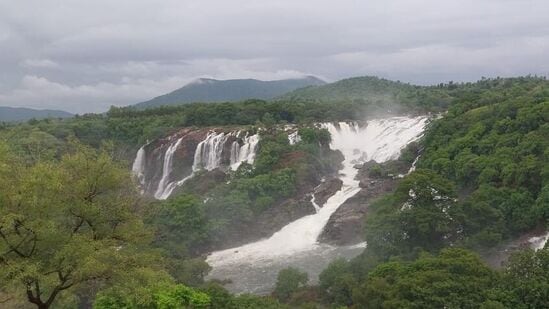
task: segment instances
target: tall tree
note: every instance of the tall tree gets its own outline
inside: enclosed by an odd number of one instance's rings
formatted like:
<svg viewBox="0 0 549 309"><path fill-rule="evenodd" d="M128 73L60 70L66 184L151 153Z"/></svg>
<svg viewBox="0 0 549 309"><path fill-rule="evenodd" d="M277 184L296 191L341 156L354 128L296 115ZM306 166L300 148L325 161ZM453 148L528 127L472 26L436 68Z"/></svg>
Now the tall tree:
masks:
<svg viewBox="0 0 549 309"><path fill-rule="evenodd" d="M73 142L72 150L58 161L41 161L29 167L10 155L6 147L0 145L0 184L2 188L0 195L0 288L14 295L21 295L39 308L50 308L62 292L67 294L82 284L114 278L117 272L139 264L135 249L150 237L139 216L137 196L126 169L113 161L107 148L97 151Z"/></svg>

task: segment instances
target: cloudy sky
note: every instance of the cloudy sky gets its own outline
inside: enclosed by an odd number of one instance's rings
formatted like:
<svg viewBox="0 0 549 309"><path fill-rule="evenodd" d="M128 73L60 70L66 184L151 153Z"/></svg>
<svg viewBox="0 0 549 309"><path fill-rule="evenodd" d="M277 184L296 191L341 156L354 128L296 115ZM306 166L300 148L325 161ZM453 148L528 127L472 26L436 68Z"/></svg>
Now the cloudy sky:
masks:
<svg viewBox="0 0 549 309"><path fill-rule="evenodd" d="M0 0L0 105L60 109L78 113L105 111L111 105L125 105L142 101L178 88L198 77L225 79L236 78L280 79L312 74L329 81L360 75L373 75L420 84L428 84L451 80L458 81L476 80L483 76L512 76L528 74L549 75L549 1L545 0L313 0L92 0Z"/></svg>

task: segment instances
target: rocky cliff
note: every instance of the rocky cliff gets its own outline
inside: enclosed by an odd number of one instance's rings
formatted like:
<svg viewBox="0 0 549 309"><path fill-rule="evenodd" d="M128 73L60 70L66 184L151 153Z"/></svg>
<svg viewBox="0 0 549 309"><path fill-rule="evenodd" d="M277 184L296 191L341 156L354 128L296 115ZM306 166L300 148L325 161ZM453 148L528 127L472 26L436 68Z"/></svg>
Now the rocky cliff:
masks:
<svg viewBox="0 0 549 309"><path fill-rule="evenodd" d="M404 162L398 161L391 161L381 164L379 164L374 161L370 161L356 167L359 171L357 176L361 189L357 194L350 198L338 208L338 210L332 215L319 238L320 242L336 245L349 245L356 244L363 241L363 232L365 217L372 202L385 194L394 190L400 174L405 173L410 168ZM391 169L394 172L388 174L381 170Z"/></svg>

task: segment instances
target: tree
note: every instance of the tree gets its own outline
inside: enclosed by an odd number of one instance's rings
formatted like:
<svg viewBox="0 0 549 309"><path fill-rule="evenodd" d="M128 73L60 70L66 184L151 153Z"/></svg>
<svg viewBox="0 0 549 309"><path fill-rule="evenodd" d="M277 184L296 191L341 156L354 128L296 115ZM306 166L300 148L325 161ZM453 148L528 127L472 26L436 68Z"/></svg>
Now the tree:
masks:
<svg viewBox="0 0 549 309"><path fill-rule="evenodd" d="M98 296L93 306L94 309L134 308L145 309L169 309L192 308L210 308L211 300L209 296L205 293L180 284L174 284L168 281L163 281L155 283L148 281L148 285L140 290L140 295L135 295L127 292L124 288L118 287L102 292Z"/></svg>
<svg viewBox="0 0 549 309"><path fill-rule="evenodd" d="M308 282L308 274L297 269L292 267L287 267L289 268L282 269L278 274L277 280L273 294L276 298L283 302L286 302L290 299L291 295Z"/></svg>
<svg viewBox="0 0 549 309"><path fill-rule="evenodd" d="M435 251L455 241L459 236L459 208L457 208L456 197L453 184L449 181L430 170L418 169L403 179L399 184L394 194L382 198L372 205L373 213L367 218L366 231L366 238L370 249L374 250L380 256L384 258L405 253L411 253L414 248L421 248L428 251Z"/></svg>
<svg viewBox="0 0 549 309"><path fill-rule="evenodd" d="M489 292L497 282L497 275L482 262L478 256L466 250L453 248L442 250L438 256L423 255L413 262L390 262L381 264L370 273L368 279L361 287L354 290L353 295L354 304L360 308L476 308L487 301L489 297Z"/></svg>
<svg viewBox="0 0 549 309"><path fill-rule="evenodd" d="M510 308L549 308L549 247L536 251L528 249L517 252L512 255L504 269L499 295L501 295L499 300L505 304Z"/></svg>
<svg viewBox="0 0 549 309"><path fill-rule="evenodd" d="M283 309L288 308L281 304L275 299L267 297L262 297L254 295L247 294L243 294L233 298L230 304L227 308L234 309L254 309L258 308L267 309Z"/></svg>
<svg viewBox="0 0 549 309"><path fill-rule="evenodd" d="M327 268L319 275L320 287L324 293L324 299L328 302L343 306L352 304L352 290L358 283L356 279L353 275L350 263L344 259L340 258L335 260L329 264Z"/></svg>
<svg viewBox="0 0 549 309"><path fill-rule="evenodd" d="M192 195L181 195L160 204L157 213L154 214L151 222L157 227L155 244L160 247L168 250L171 256L178 258L187 258L190 254L189 249L195 247L200 243L204 242L208 237L208 222L203 207L204 204L196 197Z"/></svg>
<svg viewBox="0 0 549 309"><path fill-rule="evenodd" d="M117 272L128 272L131 267L141 267L136 249L147 241L149 234L138 215L140 210L135 189L129 180L128 171L121 165L114 162L108 148L97 151L73 142L71 151L59 161L42 161L28 167L12 156L0 144L0 182L3 186L0 195L0 287L18 295L23 294L29 302L40 308L50 308L61 293L69 293L82 284L115 278Z"/></svg>

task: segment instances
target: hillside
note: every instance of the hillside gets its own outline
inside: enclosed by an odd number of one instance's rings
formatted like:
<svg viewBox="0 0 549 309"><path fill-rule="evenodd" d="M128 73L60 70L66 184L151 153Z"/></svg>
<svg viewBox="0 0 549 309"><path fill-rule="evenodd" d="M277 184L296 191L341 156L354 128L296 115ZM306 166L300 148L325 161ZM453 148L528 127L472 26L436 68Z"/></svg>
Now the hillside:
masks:
<svg viewBox="0 0 549 309"><path fill-rule="evenodd" d="M25 121L33 118L37 119L52 118L66 118L74 116L70 113L58 110L40 110L25 108L17 108L0 106L0 122L12 122Z"/></svg>
<svg viewBox="0 0 549 309"><path fill-rule="evenodd" d="M326 82L312 76L302 78L268 81L264 81L253 79L235 79L231 80L199 79L172 92L135 105L138 108L148 108L166 105L174 105L197 102L224 102L239 101L247 99L261 99L268 100L299 88L316 85L322 85Z"/></svg>
<svg viewBox="0 0 549 309"><path fill-rule="evenodd" d="M312 102L352 102L372 106L382 107L384 109L399 109L403 107L427 110L439 109L442 110L446 109L450 101L448 93L436 87L427 87L408 84L397 81L393 81L373 76L363 76L345 79L328 84L311 86L294 90L276 98L275 101Z"/></svg>
<svg viewBox="0 0 549 309"><path fill-rule="evenodd" d="M397 81L392 81L372 76L364 76L345 79L336 82L323 85L318 85L294 90L277 98L277 100L315 100L334 101L364 99L370 99L373 97L383 97L389 95L396 95L408 93L416 89L417 87L409 84L405 84Z"/></svg>

